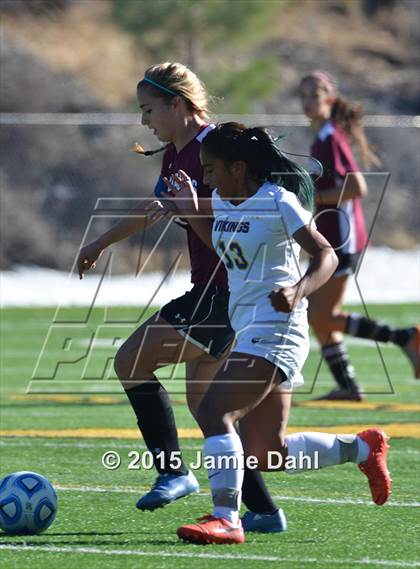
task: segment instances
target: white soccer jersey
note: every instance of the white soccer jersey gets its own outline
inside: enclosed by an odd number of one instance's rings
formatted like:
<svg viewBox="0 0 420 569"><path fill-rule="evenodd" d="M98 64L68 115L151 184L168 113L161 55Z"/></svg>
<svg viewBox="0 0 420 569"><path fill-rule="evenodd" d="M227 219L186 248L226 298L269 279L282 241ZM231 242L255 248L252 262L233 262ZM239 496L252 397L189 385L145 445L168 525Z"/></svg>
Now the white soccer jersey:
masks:
<svg viewBox="0 0 420 569"><path fill-rule="evenodd" d="M236 206L229 201L220 199L217 189L213 191L212 200L214 219L212 234L213 245L227 268L230 294L229 313L232 326L237 332L254 323L262 323L266 324L290 320L291 314L275 311L268 296L274 289L295 284L301 277L299 267L300 247L292 237L295 232L302 227L311 223L312 215L302 207L294 194L274 184L265 182L254 195ZM298 321L301 313L302 321L306 321L307 300L303 299L293 313L294 322Z"/></svg>

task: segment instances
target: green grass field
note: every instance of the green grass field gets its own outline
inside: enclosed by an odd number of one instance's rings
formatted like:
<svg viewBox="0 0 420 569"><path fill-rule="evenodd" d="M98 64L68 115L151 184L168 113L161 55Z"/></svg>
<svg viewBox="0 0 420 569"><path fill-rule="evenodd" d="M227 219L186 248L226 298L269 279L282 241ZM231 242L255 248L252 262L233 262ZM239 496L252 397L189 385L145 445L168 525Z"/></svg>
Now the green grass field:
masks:
<svg viewBox="0 0 420 569"><path fill-rule="evenodd" d="M295 394L290 429L308 428L355 432L363 425L382 425L392 436L389 463L394 483L391 501L384 507L372 506L366 478L351 464L297 476L271 472L265 476L272 493L287 515L289 528L284 534L264 535L248 534L246 544L239 546L192 546L177 541L176 527L212 510L205 470L196 472L201 483L201 493L153 513L141 513L134 508L136 500L154 480L154 471L128 469L130 451L144 451L144 445L136 437L134 417L111 370L112 355L115 351L115 338L128 336L140 314L138 309L114 308L107 311L97 308L91 313L83 309L67 309L62 312L42 351L56 309L2 309L1 314L1 404L0 477L17 470L34 470L48 477L57 489L59 504L57 519L47 532L38 536L0 536L1 567L33 569L50 565L62 568L215 568L226 562L230 568L263 567L334 569L352 567L420 567L418 542L420 449L419 438L420 383L413 379L409 363L399 349L385 344L379 352L375 344L349 339L349 350L360 381L368 395L366 404L307 404L308 400L328 390L333 385L324 366L316 373L321 358L315 343L304 370L306 386ZM182 379L183 367L174 370L165 369L160 375L172 393L179 429L197 429L186 407ZM418 320L415 305L384 306L369 306L369 315L403 326ZM187 462L194 459L203 444L196 431L190 431L190 438L182 438L181 443ZM104 468L100 459L107 450L119 451L122 461L120 468L112 471ZM91 358L84 357L92 339Z"/></svg>

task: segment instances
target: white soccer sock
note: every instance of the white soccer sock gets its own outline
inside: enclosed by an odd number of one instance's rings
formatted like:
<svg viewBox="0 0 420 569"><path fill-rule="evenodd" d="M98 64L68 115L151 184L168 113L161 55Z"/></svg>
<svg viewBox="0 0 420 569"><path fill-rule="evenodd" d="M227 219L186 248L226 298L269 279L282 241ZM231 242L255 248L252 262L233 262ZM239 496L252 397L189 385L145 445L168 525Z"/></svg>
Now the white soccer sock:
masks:
<svg viewBox="0 0 420 569"><path fill-rule="evenodd" d="M236 524L238 523L241 498L241 492L244 474L243 461L243 447L238 433L211 436L205 439L204 448L204 455L206 460L212 463L208 469L208 475L214 504L213 515L217 517L222 517Z"/></svg>
<svg viewBox="0 0 420 569"><path fill-rule="evenodd" d="M370 450L368 444L356 435L337 435L315 432L301 432L286 437L286 442L288 446L288 456L286 460L286 471L289 473L298 473L308 470L341 464L347 462L361 463L367 460Z"/></svg>

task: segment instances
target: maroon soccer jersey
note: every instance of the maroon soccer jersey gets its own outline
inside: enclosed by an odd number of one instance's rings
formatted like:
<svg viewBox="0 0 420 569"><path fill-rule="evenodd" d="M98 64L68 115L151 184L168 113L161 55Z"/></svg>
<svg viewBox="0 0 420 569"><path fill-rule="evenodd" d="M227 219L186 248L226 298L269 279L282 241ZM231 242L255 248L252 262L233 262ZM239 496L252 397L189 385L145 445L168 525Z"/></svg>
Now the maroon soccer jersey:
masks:
<svg viewBox="0 0 420 569"><path fill-rule="evenodd" d="M174 145L170 144L163 156L161 175L155 189L155 194L159 196L166 192L166 186L163 181L163 177L169 177L181 169L189 175L197 192L199 198L211 198L212 191L208 186L203 184L203 176L200 158L200 149L201 143L206 134L212 129L214 125L205 125L194 138L181 149L178 154ZM226 269L217 254L206 246L192 229L189 224L185 223L187 233L191 267L191 283L196 284L208 283L211 278L211 283L228 289Z"/></svg>
<svg viewBox="0 0 420 569"><path fill-rule="evenodd" d="M341 203L340 208L333 205L317 205L316 218L317 228L327 239L331 243L338 253L358 253L367 245L367 236L363 212L360 200L356 198ZM322 163L324 175L315 182L316 191L322 196L322 191L335 188L341 188L347 173L359 171L346 135L343 130L331 121L327 121L320 130L311 148L311 155Z"/></svg>

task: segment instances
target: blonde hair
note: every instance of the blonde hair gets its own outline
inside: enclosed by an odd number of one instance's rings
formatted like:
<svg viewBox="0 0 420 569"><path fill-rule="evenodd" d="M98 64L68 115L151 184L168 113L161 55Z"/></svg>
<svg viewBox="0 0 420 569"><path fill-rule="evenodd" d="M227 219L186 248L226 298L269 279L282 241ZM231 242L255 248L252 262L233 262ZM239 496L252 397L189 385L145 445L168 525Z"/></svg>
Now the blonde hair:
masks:
<svg viewBox="0 0 420 569"><path fill-rule="evenodd" d="M362 124L363 114L363 108L361 104L348 100L339 94L337 82L334 77L327 72L322 70L315 70L302 78L300 85L305 81L311 80L328 94L334 97L334 102L331 109L331 119L344 130L349 137L351 142L355 142L359 148L362 161L365 167L372 165L381 166L381 161L371 148L369 144Z"/></svg>
<svg viewBox="0 0 420 569"><path fill-rule="evenodd" d="M154 96L169 100L174 96L179 96L185 100L192 112L198 115L202 120L209 120L208 97L204 83L197 76L197 75L186 66L180 63L168 62L158 64L152 65L146 70L144 78L137 84L137 89L146 87L154 91Z"/></svg>

